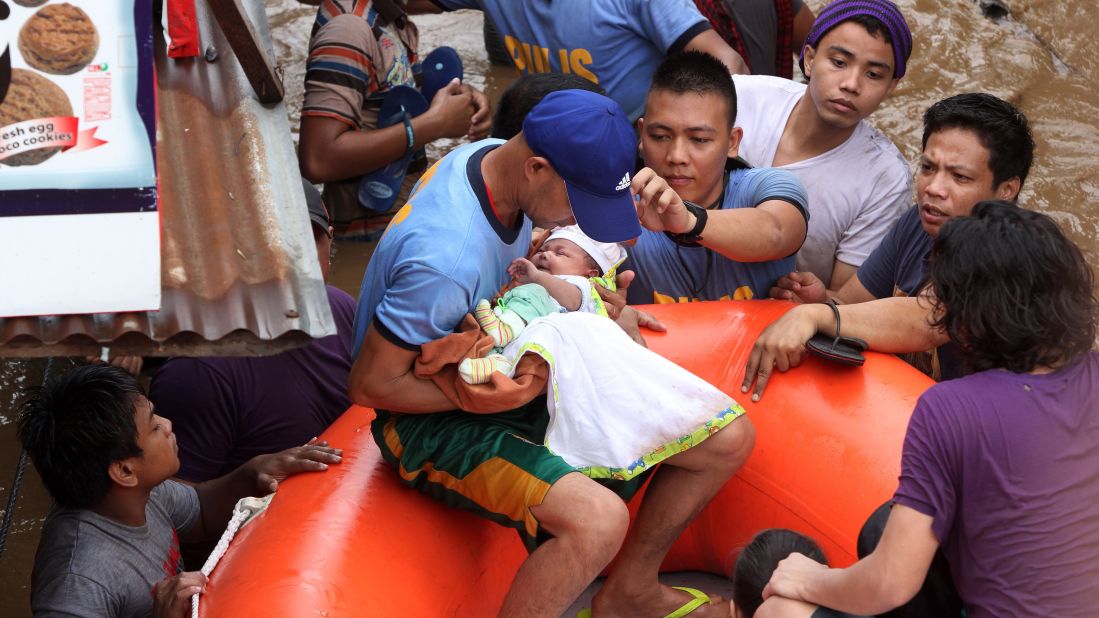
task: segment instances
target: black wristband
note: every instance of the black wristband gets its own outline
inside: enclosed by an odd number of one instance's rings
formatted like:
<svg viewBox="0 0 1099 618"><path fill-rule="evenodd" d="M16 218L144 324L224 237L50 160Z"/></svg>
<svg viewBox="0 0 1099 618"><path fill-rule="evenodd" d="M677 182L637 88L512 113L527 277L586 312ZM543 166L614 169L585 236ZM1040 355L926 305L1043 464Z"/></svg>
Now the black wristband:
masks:
<svg viewBox="0 0 1099 618"><path fill-rule="evenodd" d="M684 200L683 203L685 208L696 217L696 222L692 229L682 233L677 233L665 232L668 237L678 244L685 246L699 246L699 243L702 239L702 233L707 223L708 218L708 214L707 210L696 204L690 201Z"/></svg>

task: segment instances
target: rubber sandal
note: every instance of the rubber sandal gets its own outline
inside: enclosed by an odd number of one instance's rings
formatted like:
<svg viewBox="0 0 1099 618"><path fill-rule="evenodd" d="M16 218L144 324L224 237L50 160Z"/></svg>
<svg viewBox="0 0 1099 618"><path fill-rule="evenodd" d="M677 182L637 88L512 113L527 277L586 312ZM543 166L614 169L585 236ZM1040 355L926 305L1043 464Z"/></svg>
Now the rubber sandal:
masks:
<svg viewBox="0 0 1099 618"><path fill-rule="evenodd" d="M828 361L851 366L862 366L866 360L862 354L868 347L867 341L853 337L843 337L840 333L840 314L834 300L830 299L826 302L832 310L836 321L836 334L834 338L821 334L814 335L806 344L807 349L813 354Z"/></svg>
<svg viewBox="0 0 1099 618"><path fill-rule="evenodd" d="M421 62L421 86L420 91L429 104L438 90L442 88L455 78L463 79L463 65L460 57L454 48L443 46L432 50Z"/></svg>
<svg viewBox="0 0 1099 618"><path fill-rule="evenodd" d="M461 58L453 48L444 46L434 50L422 60L421 90L406 86L395 86L383 94L377 125L379 129L409 122L415 117L427 111L436 92L455 78L463 79L463 68ZM416 151L407 151L402 158L364 176L360 182L357 193L358 200L363 207L374 212L386 212L392 207L397 197L411 161L424 153L422 148Z"/></svg>
<svg viewBox="0 0 1099 618"><path fill-rule="evenodd" d="M697 589L686 587L675 586L674 589L680 590L689 593L693 598L682 606L671 613L666 615L664 618L682 618L690 614L704 605L710 604L711 600L708 594Z"/></svg>
<svg viewBox="0 0 1099 618"><path fill-rule="evenodd" d="M396 200L408 168L416 153L407 151L401 158L379 169L364 175L359 184L357 195L359 203L366 209L376 212L384 212L389 210ZM427 111L429 104L420 92L410 86L396 86L387 91L383 96L378 118L378 129L406 122Z"/></svg>
<svg viewBox="0 0 1099 618"><path fill-rule="evenodd" d="M686 592L692 596L692 599L671 613L667 614L664 618L683 618L689 615L697 609L712 602L708 594L697 589L686 587L675 586L672 588ZM576 618L593 618L592 610L589 608L585 608L576 614Z"/></svg>

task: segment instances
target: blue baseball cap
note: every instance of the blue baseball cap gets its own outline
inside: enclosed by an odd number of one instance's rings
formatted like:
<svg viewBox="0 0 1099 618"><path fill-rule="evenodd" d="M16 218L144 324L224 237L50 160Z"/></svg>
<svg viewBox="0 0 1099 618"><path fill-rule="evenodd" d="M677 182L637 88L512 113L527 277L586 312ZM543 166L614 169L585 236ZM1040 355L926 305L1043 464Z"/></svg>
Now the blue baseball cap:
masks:
<svg viewBox="0 0 1099 618"><path fill-rule="evenodd" d="M620 242L640 236L641 228L630 189L630 182L636 155L637 138L627 116L615 101L594 92L571 89L549 93L532 109L523 121L523 132L526 142L535 154L546 158L564 181L573 214L581 230L592 239L602 242Z"/></svg>

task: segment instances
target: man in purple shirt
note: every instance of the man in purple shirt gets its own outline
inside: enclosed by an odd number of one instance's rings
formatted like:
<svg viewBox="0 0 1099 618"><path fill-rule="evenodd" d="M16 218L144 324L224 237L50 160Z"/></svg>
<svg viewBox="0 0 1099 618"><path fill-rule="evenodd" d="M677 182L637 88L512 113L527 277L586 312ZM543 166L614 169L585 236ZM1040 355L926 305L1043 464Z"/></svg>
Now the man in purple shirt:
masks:
<svg viewBox="0 0 1099 618"><path fill-rule="evenodd" d="M266 357L176 357L167 361L153 379L149 397L161 415L173 422L178 440L181 465L177 477L195 484L224 475L255 456L304 444L319 434L350 406L347 385L351 362L351 338L356 300L329 284L327 294L338 334L316 340L301 348ZM328 214L317 189L303 180L322 276L327 279L330 264L331 230Z"/></svg>
<svg viewBox="0 0 1099 618"><path fill-rule="evenodd" d="M756 616L836 616L838 611L876 615L901 605L917 594L937 550L942 549L968 616L1091 616L1099 604L1099 403L1099 353L1091 351L1097 332L1099 301L1094 297L1094 277L1080 252L1049 217L999 201L978 203L972 215L946 222L933 245L928 269L935 306L936 325L956 343L970 376L932 386L919 400L905 436L899 487L880 542L871 554L847 569L829 569L797 553L780 563L763 594L767 599Z"/></svg>

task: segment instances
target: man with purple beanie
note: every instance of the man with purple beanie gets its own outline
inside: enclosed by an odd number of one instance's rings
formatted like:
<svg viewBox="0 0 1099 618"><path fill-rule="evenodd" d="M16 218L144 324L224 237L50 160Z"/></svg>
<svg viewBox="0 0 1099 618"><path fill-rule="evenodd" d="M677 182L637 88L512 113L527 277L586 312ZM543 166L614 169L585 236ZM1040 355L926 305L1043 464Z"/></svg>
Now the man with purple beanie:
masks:
<svg viewBox="0 0 1099 618"><path fill-rule="evenodd" d="M800 66L809 81L807 85L771 76L734 75L738 98L738 124L744 132L739 155L756 167L773 167L788 170L800 180L808 192L810 218L806 240L798 254L796 268L816 275L829 289L838 290L855 272L910 202L912 172L896 147L865 120L892 91L905 73L912 46L912 33L897 6L888 0L834 0L823 9L811 29L801 53Z"/></svg>
<svg viewBox="0 0 1099 618"><path fill-rule="evenodd" d="M696 607L695 616L727 616L727 608L712 604L704 593L663 587L657 579L658 567L677 535L746 459L755 440L751 423L742 417L697 447L671 458L657 471L630 539L625 540L630 518L623 500L632 496L645 479L601 484L579 473L543 446L548 416L544 395L510 412L459 411L431 381L416 378L412 370L422 345L452 333L480 299L491 297L510 280L506 269L514 259L526 256L533 224L548 228L575 223L592 239L614 243L636 237L641 231L630 189L637 139L625 114L615 101L589 91L565 90L548 94L524 119L522 132L508 141L488 139L456 148L426 172L381 239L364 276L356 318L356 355L349 386L352 400L378 411L371 429L384 458L401 472L402 482L448 504L516 529L531 553L515 577L500 616L559 616L618 553L619 559L595 602L597 615L664 615L686 606Z"/></svg>

